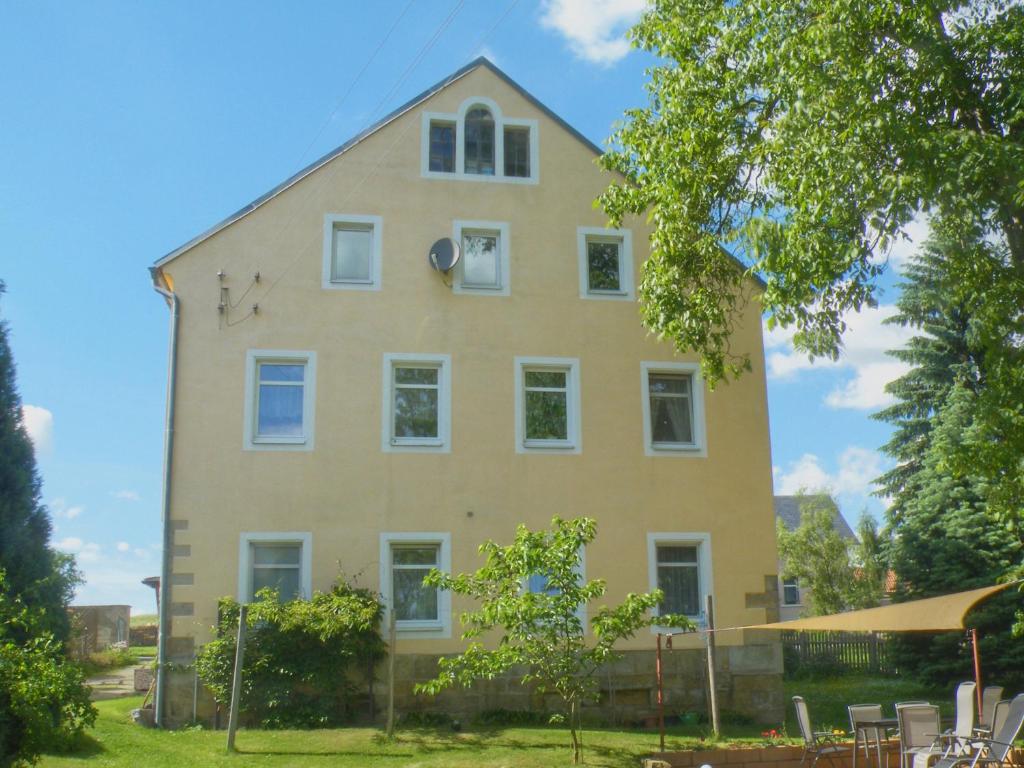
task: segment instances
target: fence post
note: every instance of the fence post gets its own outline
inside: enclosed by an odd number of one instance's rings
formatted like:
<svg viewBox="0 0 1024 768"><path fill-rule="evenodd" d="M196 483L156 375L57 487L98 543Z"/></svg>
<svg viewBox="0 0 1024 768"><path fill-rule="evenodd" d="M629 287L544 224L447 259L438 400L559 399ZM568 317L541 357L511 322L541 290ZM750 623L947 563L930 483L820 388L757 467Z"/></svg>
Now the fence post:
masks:
<svg viewBox="0 0 1024 768"><path fill-rule="evenodd" d="M388 670L388 703L386 729L386 736L388 740L393 739L394 733L394 709L395 687L395 660L396 626L393 607L389 612L389 637Z"/></svg>
<svg viewBox="0 0 1024 768"><path fill-rule="evenodd" d="M239 715L243 664L244 660L244 649L246 637L247 615L248 605L240 605L239 621L233 677L231 703L229 717L227 740L227 748L229 752L235 751L235 737Z"/></svg>
<svg viewBox="0 0 1024 768"><path fill-rule="evenodd" d="M717 698L715 670L715 649L713 599L711 594L706 595L707 650L709 696L709 702L713 732L717 739L720 733L719 712Z"/></svg>

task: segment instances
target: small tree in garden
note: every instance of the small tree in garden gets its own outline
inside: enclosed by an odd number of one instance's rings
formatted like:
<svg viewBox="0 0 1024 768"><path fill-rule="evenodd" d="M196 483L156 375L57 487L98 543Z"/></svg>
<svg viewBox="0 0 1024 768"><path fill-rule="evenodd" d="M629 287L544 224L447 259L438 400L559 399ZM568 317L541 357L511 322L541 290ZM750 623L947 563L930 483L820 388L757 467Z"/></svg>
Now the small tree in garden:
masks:
<svg viewBox="0 0 1024 768"><path fill-rule="evenodd" d="M597 695L595 674L600 666L618 658L614 644L653 624L686 628L693 626L685 617L649 615L662 599L660 589L646 594L629 594L619 606L600 606L591 621L592 638L585 637L581 609L607 592L603 579L581 580L581 549L596 537L596 522L588 517L565 521L555 516L549 530L533 531L519 525L513 543L505 547L488 540L479 548L487 563L474 573L453 576L433 570L424 583L478 600L479 608L462 615L463 639L472 641L460 656L440 659L438 678L416 687L418 692L436 693L455 684L469 686L475 679L491 679L518 665L528 669L521 682L536 685L539 692L559 694L566 706L575 764L581 762L580 715L582 702ZM490 649L484 646L479 637L496 629L500 636Z"/></svg>
<svg viewBox="0 0 1024 768"><path fill-rule="evenodd" d="M299 599L281 603L274 589L261 589L249 606L240 710L264 728L328 727L350 720L357 691L350 677L353 670L363 671L385 655L385 645L378 632L383 606L369 590L353 588L341 580L328 592L316 592L310 600ZM240 605L229 597L221 600L217 638L203 647L196 660L198 674L217 701L226 704L230 699Z"/></svg>

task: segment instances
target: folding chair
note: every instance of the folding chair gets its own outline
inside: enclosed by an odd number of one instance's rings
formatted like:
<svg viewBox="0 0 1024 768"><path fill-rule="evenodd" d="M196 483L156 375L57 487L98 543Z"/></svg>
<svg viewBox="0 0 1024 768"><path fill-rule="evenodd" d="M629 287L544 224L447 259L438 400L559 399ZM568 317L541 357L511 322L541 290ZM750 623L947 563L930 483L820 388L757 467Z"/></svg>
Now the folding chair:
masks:
<svg viewBox="0 0 1024 768"><path fill-rule="evenodd" d="M869 722L876 722L882 719L882 706L877 704L859 704L848 706L851 731L854 735L855 749L853 756L854 768L857 761L856 746L859 741L862 745L866 765L871 766L870 750L872 746L872 736L875 748L878 752L880 762L881 748L883 737L883 729L877 726L864 726L860 723Z"/></svg>
<svg viewBox="0 0 1024 768"><path fill-rule="evenodd" d="M975 733L982 736L990 735L994 729L993 724L994 711L995 707L1001 699L1004 688L1001 686L988 686L983 689L982 698L981 710L978 714L978 724L975 729Z"/></svg>
<svg viewBox="0 0 1024 768"><path fill-rule="evenodd" d="M1014 742L1019 735L1024 721L1024 694L1019 694L1005 707L997 707L993 715L993 726L996 719L1002 717L1002 710L1006 712L1005 718L993 731L994 737L989 739L982 738L975 740L973 753L967 755L952 755L944 758L935 764L934 768L952 768L965 765L974 768L979 765L1001 766L1009 758Z"/></svg>
<svg viewBox="0 0 1024 768"><path fill-rule="evenodd" d="M931 761L941 758L944 752L941 741L937 737L940 731L939 707L928 704L898 704L896 708L899 730L900 752L900 768L928 768Z"/></svg>
<svg viewBox="0 0 1024 768"><path fill-rule="evenodd" d="M942 732L941 737L946 745L943 757L955 754L965 754L970 751L971 738L974 732L975 702L976 683L972 682L963 682L957 686L956 697L956 718L954 728Z"/></svg>
<svg viewBox="0 0 1024 768"><path fill-rule="evenodd" d="M812 755L815 757L808 768L813 768L821 757L825 757L833 768L838 768L833 758L837 754L842 754L850 751L849 747L839 745L834 743L835 737L830 732L817 732L813 731L806 704L803 698L795 695L793 699L798 722L804 742L804 752L800 764L802 768L808 756Z"/></svg>

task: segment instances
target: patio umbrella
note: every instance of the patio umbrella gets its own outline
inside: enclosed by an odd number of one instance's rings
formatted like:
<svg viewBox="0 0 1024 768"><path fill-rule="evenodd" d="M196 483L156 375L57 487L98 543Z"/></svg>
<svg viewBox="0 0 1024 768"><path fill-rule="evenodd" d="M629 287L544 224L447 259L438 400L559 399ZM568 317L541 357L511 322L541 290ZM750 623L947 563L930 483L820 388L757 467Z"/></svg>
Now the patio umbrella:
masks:
<svg viewBox="0 0 1024 768"><path fill-rule="evenodd" d="M1021 581L1007 583L936 597L910 601L872 608L781 622L740 627L736 629L760 629L810 631L884 632L940 631L965 630L964 617L978 603ZM981 693L980 666L976 630L971 627L971 634L979 710Z"/></svg>

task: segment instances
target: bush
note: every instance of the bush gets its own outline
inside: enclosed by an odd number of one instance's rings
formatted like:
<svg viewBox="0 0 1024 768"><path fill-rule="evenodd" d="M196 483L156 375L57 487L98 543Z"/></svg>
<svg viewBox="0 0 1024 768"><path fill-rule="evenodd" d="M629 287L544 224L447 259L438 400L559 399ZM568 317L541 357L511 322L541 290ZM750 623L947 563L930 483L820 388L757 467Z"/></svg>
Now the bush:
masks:
<svg viewBox="0 0 1024 768"><path fill-rule="evenodd" d="M385 645L378 632L383 608L376 596L367 590L353 588L340 579L329 593L316 592L311 600L296 600L280 603L274 590L261 590L249 608L242 680L241 711L247 721L265 728L333 727L352 720L359 691L352 679L370 668L385 655ZM230 701L240 604L228 597L221 600L217 638L202 648L196 660L197 674L218 701L226 706Z"/></svg>
<svg viewBox="0 0 1024 768"><path fill-rule="evenodd" d="M540 711L524 710L512 710L501 708L483 710L474 719L475 724L483 726L496 727L500 726L505 727L546 726L552 723L552 713Z"/></svg>
<svg viewBox="0 0 1024 768"><path fill-rule="evenodd" d="M90 703L82 670L66 658L63 644L42 627L46 626L46 618L40 609L31 609L8 593L2 569L0 571L0 768L31 764L43 750L64 749L73 745L86 727L94 724L97 713Z"/></svg>
<svg viewBox="0 0 1024 768"><path fill-rule="evenodd" d="M90 653L80 662L84 672L89 675L111 669L126 667L134 664L136 660L134 654L125 647L112 647L103 650Z"/></svg>

